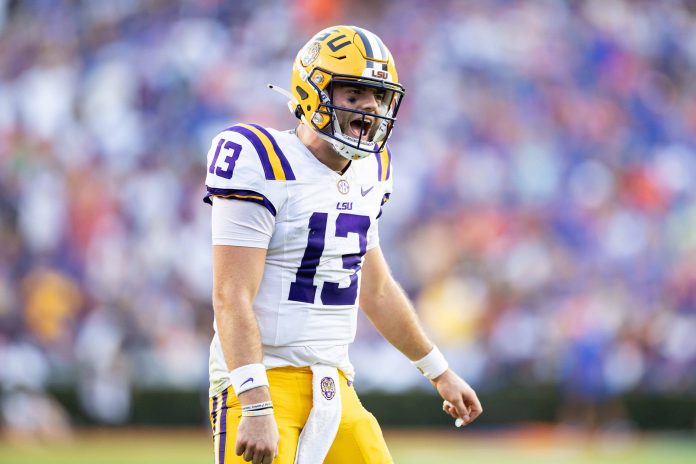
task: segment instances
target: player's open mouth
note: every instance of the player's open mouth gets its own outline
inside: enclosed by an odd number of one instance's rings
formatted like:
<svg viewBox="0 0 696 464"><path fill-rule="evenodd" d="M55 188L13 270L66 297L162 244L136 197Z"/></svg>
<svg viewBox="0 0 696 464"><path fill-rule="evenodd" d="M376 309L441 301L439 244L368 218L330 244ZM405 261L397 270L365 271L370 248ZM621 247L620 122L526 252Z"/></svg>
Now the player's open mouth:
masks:
<svg viewBox="0 0 696 464"><path fill-rule="evenodd" d="M372 125L372 121L368 119L359 118L354 120L350 122L349 126L350 130L350 135L356 138L365 137L369 134Z"/></svg>

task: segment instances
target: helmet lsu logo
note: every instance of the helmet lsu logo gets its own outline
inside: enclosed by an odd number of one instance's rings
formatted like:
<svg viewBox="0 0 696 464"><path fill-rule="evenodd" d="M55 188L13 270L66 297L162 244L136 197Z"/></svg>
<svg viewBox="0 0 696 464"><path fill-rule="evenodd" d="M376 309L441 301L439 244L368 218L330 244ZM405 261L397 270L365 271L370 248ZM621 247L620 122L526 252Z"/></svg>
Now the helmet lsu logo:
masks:
<svg viewBox="0 0 696 464"><path fill-rule="evenodd" d="M334 398L336 392L336 388L334 380L330 377L323 377L320 384L321 386L321 391L323 396L328 400L330 400Z"/></svg>
<svg viewBox="0 0 696 464"><path fill-rule="evenodd" d="M308 66L314 62L319 57L321 45L319 41L315 41L307 46L301 59L302 66Z"/></svg>
<svg viewBox="0 0 696 464"><path fill-rule="evenodd" d="M365 68L362 74L363 77L366 77L378 79L391 82L391 76L389 72L385 70L378 69L372 68Z"/></svg>

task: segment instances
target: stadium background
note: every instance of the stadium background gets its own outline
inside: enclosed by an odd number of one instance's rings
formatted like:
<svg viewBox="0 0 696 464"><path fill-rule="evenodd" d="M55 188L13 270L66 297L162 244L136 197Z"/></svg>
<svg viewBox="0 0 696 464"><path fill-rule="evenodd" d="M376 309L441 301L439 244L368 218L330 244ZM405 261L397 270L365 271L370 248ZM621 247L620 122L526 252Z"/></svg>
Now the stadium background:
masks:
<svg viewBox="0 0 696 464"><path fill-rule="evenodd" d="M289 129L295 123L280 96L266 89L268 81L288 88L291 62L300 46L316 31L333 23L357 24L378 33L394 54L407 94L393 138L395 192L381 221L382 245L395 275L415 301L420 317L455 369L481 392L486 412L469 436L532 421L571 430L628 434L647 429L679 429L693 436L696 407L696 4L688 1L319 1L98 1L0 0L0 407L5 443L57 439L81 434L85 426L190 425L204 436L207 353L211 333L209 208L202 203L205 156L211 136L236 121ZM447 424L426 381L362 319L352 354L365 401L388 426L442 426Z"/></svg>

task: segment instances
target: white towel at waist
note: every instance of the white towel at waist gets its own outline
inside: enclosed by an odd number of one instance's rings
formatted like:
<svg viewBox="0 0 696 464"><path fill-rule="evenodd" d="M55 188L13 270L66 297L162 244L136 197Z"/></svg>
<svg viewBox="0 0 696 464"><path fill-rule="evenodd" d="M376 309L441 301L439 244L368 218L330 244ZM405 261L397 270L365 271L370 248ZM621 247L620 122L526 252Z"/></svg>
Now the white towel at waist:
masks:
<svg viewBox="0 0 696 464"><path fill-rule="evenodd" d="M306 423L299 438L295 464L322 464L335 438L341 420L342 410L338 370L334 367L322 365L312 365L311 369L313 374L312 382L313 390L313 405Z"/></svg>

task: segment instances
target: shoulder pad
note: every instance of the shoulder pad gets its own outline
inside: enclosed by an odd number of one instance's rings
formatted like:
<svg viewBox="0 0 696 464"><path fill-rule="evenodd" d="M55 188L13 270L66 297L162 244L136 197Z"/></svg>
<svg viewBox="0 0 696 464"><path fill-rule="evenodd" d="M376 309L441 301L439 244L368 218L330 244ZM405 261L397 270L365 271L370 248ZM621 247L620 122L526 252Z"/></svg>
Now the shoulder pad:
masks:
<svg viewBox="0 0 696 464"><path fill-rule="evenodd" d="M275 139L266 129L259 125L253 124L237 124L226 129L223 133L230 132L235 133L240 135L253 146L263 170L266 180L295 180L295 175L285 155L282 151Z"/></svg>
<svg viewBox="0 0 696 464"><path fill-rule="evenodd" d="M276 207L283 197L281 188L276 181L295 180L295 176L287 159L273 136L263 127L253 124L236 124L219 133L213 140L207 156L207 166L206 185L208 193L205 201L209 202L211 196L256 201L263 204L275 214Z"/></svg>

